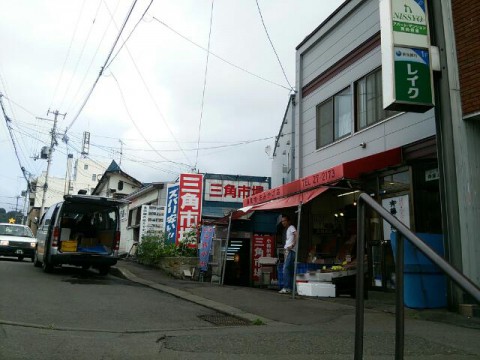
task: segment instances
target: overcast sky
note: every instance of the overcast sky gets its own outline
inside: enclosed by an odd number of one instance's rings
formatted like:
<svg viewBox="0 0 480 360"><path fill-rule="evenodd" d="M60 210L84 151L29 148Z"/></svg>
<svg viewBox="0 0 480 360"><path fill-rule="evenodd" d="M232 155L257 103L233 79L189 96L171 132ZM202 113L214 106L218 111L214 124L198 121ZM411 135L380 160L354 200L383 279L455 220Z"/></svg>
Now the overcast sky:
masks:
<svg viewBox="0 0 480 360"><path fill-rule="evenodd" d="M257 0L266 28L285 72L285 76L269 41L255 0L231 0L215 1L207 0L155 0L140 22L151 0L137 0L107 67L86 100L109 54L134 1L120 0L0 0L0 90L17 148L18 160L2 112L0 128L1 169L0 174L0 206L10 210L15 209L17 198L26 187L19 163L35 178L47 169L47 160L33 160L43 146L50 145L50 130L54 122L37 118L53 119L56 110L67 115L58 117L58 144L54 152L50 176L65 177L67 152L78 159L84 131L91 133L90 158L108 165L114 158L124 171L142 182L175 180L178 174L195 168L201 172L262 176L270 176L271 161L265 151L267 145L273 146L275 137L278 133L290 93L290 85L295 87L295 47L344 1L336 0ZM20 197L17 208L22 209L23 201ZM68 142L61 141L66 130ZM128 40L116 56L118 50L130 34ZM210 33L210 54L207 60Z"/></svg>

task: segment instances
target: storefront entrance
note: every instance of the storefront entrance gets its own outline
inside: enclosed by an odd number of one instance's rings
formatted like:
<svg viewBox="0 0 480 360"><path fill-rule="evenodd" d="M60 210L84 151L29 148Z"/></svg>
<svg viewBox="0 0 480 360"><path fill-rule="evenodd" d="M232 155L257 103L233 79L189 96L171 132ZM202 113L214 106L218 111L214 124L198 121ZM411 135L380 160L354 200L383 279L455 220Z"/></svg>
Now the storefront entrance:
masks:
<svg viewBox="0 0 480 360"><path fill-rule="evenodd" d="M366 181L364 187L366 192L375 197L379 203L414 232L423 233L441 234L441 212L437 165L436 161L428 160L421 160L413 162L410 166L386 172L382 172ZM392 230L390 225L379 218L377 214L372 211L367 211L367 252L369 260L370 287L388 291L395 289L395 262L390 239Z"/></svg>
<svg viewBox="0 0 480 360"><path fill-rule="evenodd" d="M243 286L250 286L250 239L244 238L230 238L228 244L224 284L228 285Z"/></svg>

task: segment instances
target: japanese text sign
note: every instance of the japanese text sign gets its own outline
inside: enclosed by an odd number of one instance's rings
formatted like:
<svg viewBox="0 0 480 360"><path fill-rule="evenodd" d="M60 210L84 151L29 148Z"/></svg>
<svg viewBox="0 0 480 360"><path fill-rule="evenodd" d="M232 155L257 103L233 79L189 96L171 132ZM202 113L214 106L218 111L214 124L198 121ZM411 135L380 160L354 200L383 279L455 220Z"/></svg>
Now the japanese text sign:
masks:
<svg viewBox="0 0 480 360"><path fill-rule="evenodd" d="M173 185L167 185L167 198L166 211L165 230L167 237L167 243L172 244L176 242L177 224L178 209L179 193L179 184Z"/></svg>
<svg viewBox="0 0 480 360"><path fill-rule="evenodd" d="M274 249L274 240L272 235L263 235L253 234L252 251L252 265L253 281L256 282L260 281L261 277L261 266L259 262L259 258L264 257L273 257Z"/></svg>
<svg viewBox="0 0 480 360"><path fill-rule="evenodd" d="M246 198L256 194L260 193L269 188L269 182L259 182L239 181L215 179L205 179L205 190L204 199L207 201L241 202Z"/></svg>
<svg viewBox="0 0 480 360"><path fill-rule="evenodd" d="M427 15L425 0L392 0L391 5L391 25L395 44L414 45L425 47L429 47Z"/></svg>
<svg viewBox="0 0 480 360"><path fill-rule="evenodd" d="M405 103L411 102L415 102L427 104L432 104L432 98L431 77L429 55L428 50L416 49L412 48L394 47L394 54L395 91L397 101L401 101Z"/></svg>
<svg viewBox="0 0 480 360"><path fill-rule="evenodd" d="M150 205L142 205L141 210L141 217L139 233L140 233L140 239L142 239L146 236L159 236L164 229L165 208L164 206Z"/></svg>
<svg viewBox="0 0 480 360"><path fill-rule="evenodd" d="M381 45L382 61L383 107L388 110L419 112L424 112L434 106L433 81L431 61L427 6L425 0L380 0Z"/></svg>
<svg viewBox="0 0 480 360"><path fill-rule="evenodd" d="M203 184L203 174L180 174L179 195L179 202L178 217L176 243L178 244L183 238L184 233L200 223L202 210Z"/></svg>

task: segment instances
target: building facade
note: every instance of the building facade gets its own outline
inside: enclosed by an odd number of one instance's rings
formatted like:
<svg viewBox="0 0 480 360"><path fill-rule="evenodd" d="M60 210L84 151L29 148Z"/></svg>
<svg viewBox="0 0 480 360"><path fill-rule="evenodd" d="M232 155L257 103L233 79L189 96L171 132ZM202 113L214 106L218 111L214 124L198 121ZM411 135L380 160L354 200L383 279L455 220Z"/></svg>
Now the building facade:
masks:
<svg viewBox="0 0 480 360"><path fill-rule="evenodd" d="M130 202L120 208L121 220L121 231L120 252L129 252L134 244L140 242L142 235L148 232L145 228L150 226L148 223L153 221L155 224L155 228L160 230L156 232L157 235L165 231L165 214L167 187L165 183L151 183L132 193L124 199Z"/></svg>
<svg viewBox="0 0 480 360"><path fill-rule="evenodd" d="M107 168L106 164L100 162L85 158L78 158L75 163L73 175L70 186L70 193L77 194L79 190L84 190L88 194L92 194L93 191L102 177Z"/></svg>
<svg viewBox="0 0 480 360"><path fill-rule="evenodd" d="M91 195L110 197L118 199L124 198L135 191L140 189L142 187L142 183L126 173L122 171L118 164L113 160L101 177L96 186L91 192Z"/></svg>
<svg viewBox="0 0 480 360"><path fill-rule="evenodd" d="M333 261L345 261L344 245L354 241L353 233L356 229L356 196L360 191L368 193L416 233L440 239L446 259L460 269L475 282L479 284L478 258L480 246L473 233L478 227L478 178L479 165L478 152L480 137L478 118L480 108L477 81L479 66L470 59L480 49L472 44L472 37L478 37L471 27L472 20L479 11L479 6L462 1L440 1L427 5L432 36L431 43L440 49L439 70L434 76L436 107L422 113L389 111L383 109L381 43L379 2L375 0L351 0L345 2L298 45L296 57L296 89L294 124L294 179L244 203L256 210L278 210L295 216L294 205L305 205L299 225L303 230L299 253L302 262L311 254L316 258L334 256ZM369 286L386 290L395 288L394 257L390 236L391 228L373 213L369 213L366 227L369 267ZM283 161L274 161L272 174L279 180ZM450 289L449 304L455 304L465 300ZM413 0L411 6L420 6Z"/></svg>

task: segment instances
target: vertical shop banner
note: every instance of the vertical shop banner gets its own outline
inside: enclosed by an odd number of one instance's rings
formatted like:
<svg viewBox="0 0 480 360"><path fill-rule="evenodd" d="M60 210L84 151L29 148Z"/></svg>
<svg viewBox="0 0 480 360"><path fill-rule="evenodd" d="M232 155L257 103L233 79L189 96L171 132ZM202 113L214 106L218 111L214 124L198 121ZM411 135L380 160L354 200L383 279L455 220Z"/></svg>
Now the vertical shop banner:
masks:
<svg viewBox="0 0 480 360"><path fill-rule="evenodd" d="M178 218L176 240L176 244L182 241L184 233L192 229L191 228L200 224L202 210L203 188L203 174L180 174L179 195L179 201Z"/></svg>
<svg viewBox="0 0 480 360"><path fill-rule="evenodd" d="M176 242L177 224L178 209L179 193L179 184L173 185L167 185L167 198L166 211L165 230L167 237L167 243L172 244Z"/></svg>
<svg viewBox="0 0 480 360"><path fill-rule="evenodd" d="M252 251L252 267L253 281L258 283L261 279L261 266L259 263L259 257L273 257L274 249L274 240L272 235L263 235L253 234Z"/></svg>
<svg viewBox="0 0 480 360"><path fill-rule="evenodd" d="M215 230L214 226L202 226L199 249L198 248L199 256L199 266L200 270L204 271L208 271L208 265L210 253L211 252L212 240L215 234Z"/></svg>

